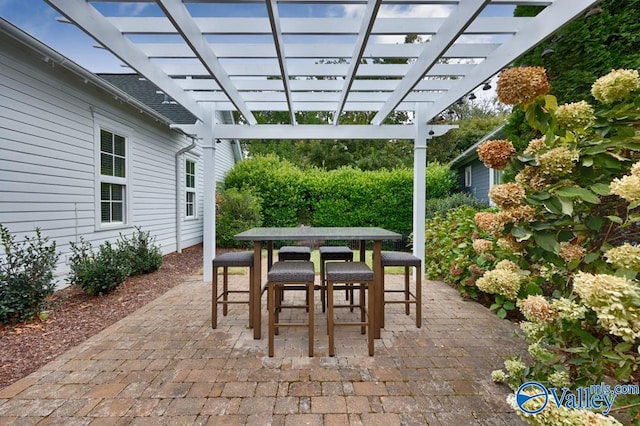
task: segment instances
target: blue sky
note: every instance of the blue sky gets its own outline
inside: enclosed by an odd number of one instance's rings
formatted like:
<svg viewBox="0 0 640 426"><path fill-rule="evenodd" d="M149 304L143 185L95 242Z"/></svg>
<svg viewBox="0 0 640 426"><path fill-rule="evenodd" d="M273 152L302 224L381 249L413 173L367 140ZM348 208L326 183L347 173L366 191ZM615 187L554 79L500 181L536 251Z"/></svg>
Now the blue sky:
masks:
<svg viewBox="0 0 640 426"><path fill-rule="evenodd" d="M7 20L85 68L95 73L108 72L106 73L132 72L129 68L123 67L121 62L106 50L93 48L95 41L74 25L62 23L56 21L61 15L43 0L0 0L0 16ZM279 12L282 17L331 16L359 17L362 11L362 5L300 5L284 4L279 7ZM92 3L103 13L108 16L132 15L155 16L163 16L156 3ZM229 5L209 5L196 3L187 5L194 16L201 15L204 9L210 11L213 6L220 16L266 16L266 7L262 4L245 4L240 8ZM378 15L383 17L424 16L446 16L448 9L442 6L414 6L423 8L419 11L399 6L383 5ZM491 7L482 15L512 15L512 8Z"/></svg>

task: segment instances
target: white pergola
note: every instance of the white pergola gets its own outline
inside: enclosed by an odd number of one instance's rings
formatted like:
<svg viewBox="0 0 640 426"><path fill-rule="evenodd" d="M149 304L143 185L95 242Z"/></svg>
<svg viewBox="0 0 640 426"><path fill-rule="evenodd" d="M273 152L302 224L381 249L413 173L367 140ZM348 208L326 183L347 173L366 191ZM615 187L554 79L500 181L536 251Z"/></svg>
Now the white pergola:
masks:
<svg viewBox="0 0 640 426"><path fill-rule="evenodd" d="M178 125L184 132L203 139L205 176L204 239L204 280L211 280L210 262L215 252L215 139L314 139L354 139L414 139L414 254L424 259L425 187L426 146L428 139L445 133L454 126L428 124L443 111L482 85L524 53L544 40L565 24L584 13L597 0L225 0L109 0L45 0L55 9L198 118L196 125ZM290 125L258 125L254 114L258 111L288 111ZM325 125L298 125L296 112L321 111L333 113L332 120ZM375 112L369 125L341 125L341 115L348 111ZM541 5L545 9L534 18L515 18L510 12L514 5ZM242 123L230 125L215 123L215 111L237 111L243 118ZM384 125L385 119L395 111L407 111L413 122L401 125ZM136 14L129 16L109 14L113 2ZM404 44L402 39L408 34L417 34L423 39L421 43ZM390 58L402 60L385 63Z"/></svg>

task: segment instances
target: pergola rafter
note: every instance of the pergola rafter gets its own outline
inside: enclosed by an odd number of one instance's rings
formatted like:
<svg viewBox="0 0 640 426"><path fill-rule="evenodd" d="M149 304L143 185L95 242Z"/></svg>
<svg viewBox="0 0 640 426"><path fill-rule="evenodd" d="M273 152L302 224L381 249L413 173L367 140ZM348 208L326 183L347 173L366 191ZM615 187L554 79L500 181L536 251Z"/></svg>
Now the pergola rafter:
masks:
<svg viewBox="0 0 640 426"><path fill-rule="evenodd" d="M422 258L424 252L424 182L427 140L448 131L452 126L436 126L429 124L451 105L464 98L517 58L594 5L596 0L138 0L45 0L115 55L200 119L199 124L178 126L185 132L203 139L205 177L204 280L212 278L209 263L215 250L214 179L216 138L246 139L414 139L414 254ZM291 118L291 125L258 125L254 114L263 111L287 111ZM298 112L326 112L334 114L325 125L307 125L295 123ZM346 112L365 112L374 118L367 125L347 126L339 123ZM511 7L517 5L535 5L544 8L537 17L513 17ZM215 111L238 112L245 120L233 125L215 123ZM399 111L408 112L409 123L390 126L381 124L389 115ZM123 9L137 12L128 16L112 11L120 3L130 3ZM403 44L406 35L419 35L418 43Z"/></svg>

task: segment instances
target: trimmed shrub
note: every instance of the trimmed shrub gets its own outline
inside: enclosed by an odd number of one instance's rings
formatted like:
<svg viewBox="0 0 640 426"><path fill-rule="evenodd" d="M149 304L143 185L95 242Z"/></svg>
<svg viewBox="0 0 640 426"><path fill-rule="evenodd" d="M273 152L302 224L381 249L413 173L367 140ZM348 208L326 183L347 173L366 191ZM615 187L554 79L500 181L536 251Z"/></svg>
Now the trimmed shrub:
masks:
<svg viewBox="0 0 640 426"><path fill-rule="evenodd" d="M40 231L37 227L33 238L26 237L24 241L20 243L16 242L14 236L0 223L0 238L5 253L0 257L0 323L13 323L27 320L41 313L47 307L47 297L55 291L55 285L53 271L60 254L56 252L56 242L49 243L49 239L42 236Z"/></svg>
<svg viewBox="0 0 640 426"><path fill-rule="evenodd" d="M80 244L70 243L73 254L71 258L71 271L67 280L72 284L76 284L81 287L84 291L91 295L102 295L111 292L124 282L130 274L131 270L130 260L127 252L111 245L108 241L103 243L99 248L98 253L93 253L92 245L80 237Z"/></svg>
<svg viewBox="0 0 640 426"><path fill-rule="evenodd" d="M446 165L436 162L430 162L426 168L426 198L429 199L442 198L447 196L454 190L457 185L456 174Z"/></svg>
<svg viewBox="0 0 640 426"><path fill-rule="evenodd" d="M221 247L231 248L250 247L251 241L238 241L233 238L235 234L260 225L262 221L260 199L247 190L239 190L235 188L229 188L219 193L216 198L216 244Z"/></svg>
<svg viewBox="0 0 640 426"><path fill-rule="evenodd" d="M433 218L439 214L444 215L451 210L464 206L468 206L478 210L488 208L488 205L479 200L472 195L467 193L458 192L450 195L444 198L430 199L426 199L426 218L429 219Z"/></svg>
<svg viewBox="0 0 640 426"><path fill-rule="evenodd" d="M289 162L272 155L262 157L257 157L239 162L227 173L224 183L224 188L236 188L240 190L248 190L255 194L259 195L262 201L262 210L265 226L279 226L283 227L296 226L300 223L299 218L300 212L308 209L308 198L304 183L304 172Z"/></svg>
<svg viewBox="0 0 640 426"><path fill-rule="evenodd" d="M162 266L163 259L160 247L154 244L155 238L151 237L148 231L144 232L137 226L136 230L129 239L120 233L120 238L117 243L118 250L122 251L127 260L131 270L130 275L137 275L149 273L157 270Z"/></svg>

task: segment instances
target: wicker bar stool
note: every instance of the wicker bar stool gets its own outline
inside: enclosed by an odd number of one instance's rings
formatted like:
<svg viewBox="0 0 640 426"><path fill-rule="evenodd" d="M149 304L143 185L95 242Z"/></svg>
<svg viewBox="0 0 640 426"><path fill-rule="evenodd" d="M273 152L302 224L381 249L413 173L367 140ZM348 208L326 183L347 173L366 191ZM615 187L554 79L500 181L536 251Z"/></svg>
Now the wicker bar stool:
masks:
<svg viewBox="0 0 640 426"><path fill-rule="evenodd" d="M368 336L368 351L370 356L374 355L373 313L375 312L374 305L374 272L363 262L330 262L326 266L327 297L329 349L329 356L335 356L334 332L335 326L361 326L361 334L365 334L365 328ZM343 305L334 305L334 288L341 288L335 285L343 283L359 290L359 301L357 305L352 297L351 303ZM355 307L360 309L360 321L344 321L336 322L334 318L334 308L346 307ZM368 303L365 307L365 289L368 293Z"/></svg>
<svg viewBox="0 0 640 426"><path fill-rule="evenodd" d="M269 327L268 340L268 353L270 358L274 356L274 337L278 332L280 327L308 327L308 336L309 344L308 349L309 357L313 357L314 337L314 322L313 295L315 275L313 263L308 261L290 262L279 261L273 264L268 273L268 280L267 284L268 294ZM284 290L288 287L298 288L301 284L305 285L306 294L305 305L287 305L283 304L283 296ZM307 317L307 321L303 323L280 322L279 315L282 309L295 309L297 308L305 309L308 312Z"/></svg>
<svg viewBox="0 0 640 426"><path fill-rule="evenodd" d="M382 311L381 326L384 327L384 304L405 304L405 314L410 316L410 304L416 304L416 326L420 329L422 324L421 295L421 259L409 253L403 252L384 252L380 254L383 271L385 267L391 267L393 266L405 268L404 277L404 289L389 289L385 288L384 273L382 273L382 291L380 292L383 298L382 303L383 307ZM412 293L410 287L410 267L416 268L416 282L415 293ZM405 299L399 300L385 300L385 293L402 293Z"/></svg>
<svg viewBox="0 0 640 426"><path fill-rule="evenodd" d="M353 252L348 246L319 246L320 260L320 285L318 286L321 292L322 312L325 312L326 302L326 281L325 266L328 261L344 261L349 262L353 261ZM345 289L346 300L352 300L353 296L353 289Z"/></svg>
<svg viewBox="0 0 640 426"><path fill-rule="evenodd" d="M310 261L311 252L310 248L306 246L284 246L279 249L278 254L278 261Z"/></svg>
<svg viewBox="0 0 640 426"><path fill-rule="evenodd" d="M254 271L253 264L253 252L228 252L220 255L213 259L212 263L213 269L212 294L212 328L217 328L217 316L218 304L223 305L223 315L226 316L228 312L228 304L247 304L249 308L249 327L253 327L253 320L252 309L254 296L252 289L253 275ZM229 290L228 285L228 267L249 267L249 273L248 290ZM218 272L219 268L223 268L223 289L221 294L218 294ZM229 300L229 295L235 293L248 294L248 300Z"/></svg>

